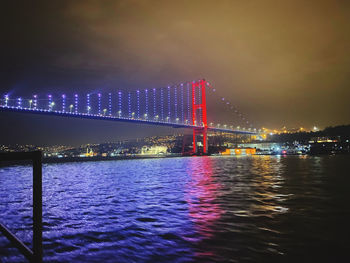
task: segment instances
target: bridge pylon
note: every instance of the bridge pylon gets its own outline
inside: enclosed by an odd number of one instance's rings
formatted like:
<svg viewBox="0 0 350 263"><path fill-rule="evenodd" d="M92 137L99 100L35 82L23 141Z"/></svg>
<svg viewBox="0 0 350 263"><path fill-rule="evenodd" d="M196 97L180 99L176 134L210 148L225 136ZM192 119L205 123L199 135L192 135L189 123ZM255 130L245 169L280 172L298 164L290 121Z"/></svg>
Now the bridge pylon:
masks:
<svg viewBox="0 0 350 263"><path fill-rule="evenodd" d="M203 154L207 154L208 152L207 127L208 129L207 120L206 95L206 82L203 78L202 80L192 82L192 125L196 126L203 126L199 127L193 129L193 153L197 155L197 145L196 136L200 134L203 136ZM197 93L201 95L197 101L196 97Z"/></svg>

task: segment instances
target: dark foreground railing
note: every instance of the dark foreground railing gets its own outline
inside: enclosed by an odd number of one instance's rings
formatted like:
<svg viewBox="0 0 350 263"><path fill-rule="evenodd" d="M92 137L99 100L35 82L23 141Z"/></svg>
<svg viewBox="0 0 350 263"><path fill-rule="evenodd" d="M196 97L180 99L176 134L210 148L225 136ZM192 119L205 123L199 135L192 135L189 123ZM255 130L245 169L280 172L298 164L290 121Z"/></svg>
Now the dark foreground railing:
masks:
<svg viewBox="0 0 350 263"><path fill-rule="evenodd" d="M33 166L33 251L29 248L3 225L0 222L0 231L11 241L14 246L18 248L21 253L31 262L42 262L43 255L42 240L42 154L39 150L34 152L3 153L0 153L0 161L15 161L32 160Z"/></svg>

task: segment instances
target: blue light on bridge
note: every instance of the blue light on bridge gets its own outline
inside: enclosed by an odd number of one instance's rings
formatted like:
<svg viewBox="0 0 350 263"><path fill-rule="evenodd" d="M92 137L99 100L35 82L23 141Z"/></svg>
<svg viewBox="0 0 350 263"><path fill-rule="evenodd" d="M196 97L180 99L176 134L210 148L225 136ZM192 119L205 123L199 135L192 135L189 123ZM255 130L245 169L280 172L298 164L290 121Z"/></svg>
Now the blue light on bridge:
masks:
<svg viewBox="0 0 350 263"><path fill-rule="evenodd" d="M20 108L21 108L22 104L22 98L19 97L17 100L17 107Z"/></svg>
<svg viewBox="0 0 350 263"><path fill-rule="evenodd" d="M35 111L36 110L38 105L37 102L37 95L34 95L33 98L34 98L33 103Z"/></svg>
<svg viewBox="0 0 350 263"><path fill-rule="evenodd" d="M7 108L8 104L9 98L9 95L6 94L4 97L5 97L5 105Z"/></svg>
<svg viewBox="0 0 350 263"><path fill-rule="evenodd" d="M75 107L74 105L75 111L74 109L76 115L78 112L78 94L76 94L74 95L75 99L74 101Z"/></svg>
<svg viewBox="0 0 350 263"><path fill-rule="evenodd" d="M62 96L62 112L65 112L66 106L66 96L64 93Z"/></svg>
<svg viewBox="0 0 350 263"><path fill-rule="evenodd" d="M48 95L48 106L49 110L51 110L52 104L52 95Z"/></svg>
<svg viewBox="0 0 350 263"><path fill-rule="evenodd" d="M171 108L170 93L170 86L168 86L168 114L167 119L168 123L171 117Z"/></svg>
<svg viewBox="0 0 350 263"><path fill-rule="evenodd" d="M31 99L19 97L15 99L10 99L8 94L4 95L4 99L0 104L1 109L7 108L11 110L42 113L56 115L82 117L97 119L130 121L135 122L186 128L198 128L203 127L202 115L200 111L194 126L191 120L191 88L190 83L182 83L177 86L168 86L157 91L154 87L150 92L146 89L142 91L130 92L123 98L121 90L114 97L113 93L108 93L105 100L102 100L102 94L97 92L97 102L95 95L91 98L91 93L86 94L86 100L79 102L79 94L74 94L70 98L64 94L57 98L50 94L42 97L39 104L38 95L34 95ZM214 127L211 124L208 129L217 131L230 132L234 131L232 125ZM251 128L243 131L250 134L256 133L256 129ZM226 105L230 105L230 108L233 109L230 103L223 98ZM197 101L200 94L197 90ZM157 105L157 99L160 100ZM118 105L113 107L114 103ZM239 129L234 130L239 132ZM55 101L58 103L56 106Z"/></svg>
<svg viewBox="0 0 350 263"><path fill-rule="evenodd" d="M89 114L91 109L90 100L90 94L87 94L87 113Z"/></svg>
<svg viewBox="0 0 350 263"><path fill-rule="evenodd" d="M129 91L128 96L128 117L131 118L131 94Z"/></svg>
<svg viewBox="0 0 350 263"><path fill-rule="evenodd" d="M137 117L139 120L140 116L140 91L138 90L136 91L137 95Z"/></svg>
<svg viewBox="0 0 350 263"><path fill-rule="evenodd" d="M148 116L148 91L146 88L145 93L145 113L146 111L145 116L145 120Z"/></svg>
<svg viewBox="0 0 350 263"><path fill-rule="evenodd" d="M163 89L161 89L160 91L161 95L160 93L161 103L161 119L163 122L164 118L164 98Z"/></svg>
<svg viewBox="0 0 350 263"><path fill-rule="evenodd" d="M122 93L120 90L118 93L118 116L121 117L122 111Z"/></svg>
<svg viewBox="0 0 350 263"><path fill-rule="evenodd" d="M101 112L101 93L98 93L98 113L100 116Z"/></svg>
<svg viewBox="0 0 350 263"><path fill-rule="evenodd" d="M111 117L112 113L112 94L111 93L107 94L109 95L108 98L108 112Z"/></svg>
<svg viewBox="0 0 350 263"><path fill-rule="evenodd" d="M156 114L157 116L156 111L156 90L157 89L153 88L153 118L156 119Z"/></svg>

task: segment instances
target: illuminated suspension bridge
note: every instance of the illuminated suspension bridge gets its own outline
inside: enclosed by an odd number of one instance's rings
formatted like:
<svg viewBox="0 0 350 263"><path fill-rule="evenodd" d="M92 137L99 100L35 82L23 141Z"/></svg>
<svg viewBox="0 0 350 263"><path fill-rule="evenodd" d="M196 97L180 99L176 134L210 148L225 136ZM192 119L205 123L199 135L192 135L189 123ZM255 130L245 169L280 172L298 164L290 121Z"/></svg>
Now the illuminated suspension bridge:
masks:
<svg viewBox="0 0 350 263"><path fill-rule="evenodd" d="M102 94L100 93L76 94L69 96L65 94L55 96L51 94L43 96L34 95L29 98L11 98L9 94L4 95L0 102L0 110L18 112L61 116L136 123L174 127L175 128L187 128L193 130L193 153L197 152L197 143L198 135L202 135L203 147L203 152L208 153L207 134L208 131L253 135L259 134L260 130L253 129L250 124L237 109L237 108L221 97L220 101L238 115L248 127L246 128L238 126L208 123L207 115L206 90L215 91L207 81L203 80L198 80L168 87L130 91L119 91L115 93Z"/></svg>

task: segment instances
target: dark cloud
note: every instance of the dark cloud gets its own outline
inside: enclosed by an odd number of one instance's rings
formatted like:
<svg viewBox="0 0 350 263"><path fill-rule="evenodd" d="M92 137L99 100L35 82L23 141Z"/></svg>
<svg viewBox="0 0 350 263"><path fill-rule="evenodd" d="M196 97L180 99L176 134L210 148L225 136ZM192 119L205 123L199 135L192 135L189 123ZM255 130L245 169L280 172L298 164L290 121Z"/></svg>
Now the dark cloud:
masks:
<svg viewBox="0 0 350 263"><path fill-rule="evenodd" d="M218 91L237 105L256 125L278 127L282 125L295 126L324 126L349 123L350 72L350 5L348 1L134 1L85 1L38 1L31 3L24 1L8 1L2 4L3 19L2 30L1 89L5 91L14 89L18 92L32 92L54 89L65 91L74 89L79 91L108 90L121 87L131 89L147 87L157 87L203 77L211 81Z"/></svg>

